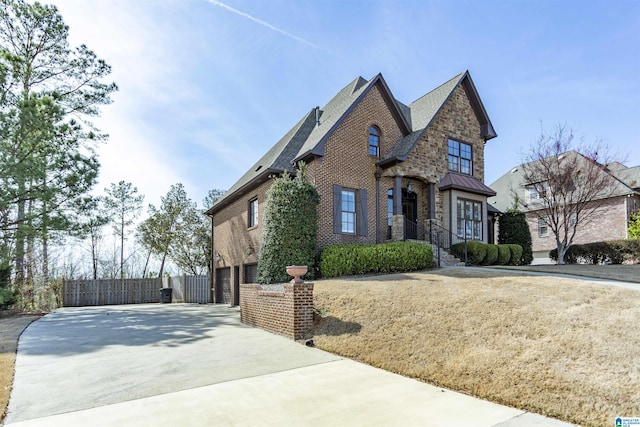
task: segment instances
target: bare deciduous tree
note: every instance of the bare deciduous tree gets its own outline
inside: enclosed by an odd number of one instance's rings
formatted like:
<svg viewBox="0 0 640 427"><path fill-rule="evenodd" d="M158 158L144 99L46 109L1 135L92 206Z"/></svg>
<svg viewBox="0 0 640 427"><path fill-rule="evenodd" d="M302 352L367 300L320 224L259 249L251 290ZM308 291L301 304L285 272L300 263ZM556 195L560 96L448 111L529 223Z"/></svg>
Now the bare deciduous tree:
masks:
<svg viewBox="0 0 640 427"><path fill-rule="evenodd" d="M579 228L597 219L598 210L615 191L618 182L605 166L611 162L609 148L601 142L586 144L581 141L575 145L573 131L563 126L558 126L552 134L548 135L543 134L524 157L522 168L526 194L525 200L519 199L523 207L537 216L540 221L544 221L555 238L558 254L558 264L564 264L564 256L573 243Z"/></svg>

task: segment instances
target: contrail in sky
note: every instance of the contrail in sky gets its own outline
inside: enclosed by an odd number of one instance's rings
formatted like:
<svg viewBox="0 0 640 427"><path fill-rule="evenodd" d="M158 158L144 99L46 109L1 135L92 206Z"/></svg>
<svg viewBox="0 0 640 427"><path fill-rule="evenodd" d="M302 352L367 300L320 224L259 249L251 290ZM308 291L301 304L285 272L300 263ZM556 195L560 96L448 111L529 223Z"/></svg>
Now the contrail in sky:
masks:
<svg viewBox="0 0 640 427"><path fill-rule="evenodd" d="M290 38L315 48L322 49L315 44L304 39L279 28L272 25L266 22L256 18L246 13L233 8L217 0L205 0L214 5L218 6L252 21Z"/></svg>

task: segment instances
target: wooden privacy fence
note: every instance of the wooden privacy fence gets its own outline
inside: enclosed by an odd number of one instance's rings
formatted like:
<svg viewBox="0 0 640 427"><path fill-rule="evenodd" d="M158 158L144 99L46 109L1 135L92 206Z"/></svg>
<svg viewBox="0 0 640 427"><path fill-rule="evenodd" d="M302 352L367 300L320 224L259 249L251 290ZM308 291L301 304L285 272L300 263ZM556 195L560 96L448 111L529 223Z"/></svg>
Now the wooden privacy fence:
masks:
<svg viewBox="0 0 640 427"><path fill-rule="evenodd" d="M63 306L72 306L109 305L125 304L148 303L157 303L160 299L160 291L161 283L158 278L149 278L145 279L127 279L67 280L63 281Z"/></svg>
<svg viewBox="0 0 640 427"><path fill-rule="evenodd" d="M160 302L160 287L172 287L172 302L197 303L211 303L210 280L208 275L189 276L183 275L181 276L167 277L162 281L158 278L136 279L102 279L94 280L90 279L70 280L63 281L63 306L74 306L109 305L155 303Z"/></svg>
<svg viewBox="0 0 640 427"><path fill-rule="evenodd" d="M163 287L168 287L172 288L172 302L183 303L211 303L211 287L209 275L194 275L190 276L184 275L178 276L166 277L163 281Z"/></svg>

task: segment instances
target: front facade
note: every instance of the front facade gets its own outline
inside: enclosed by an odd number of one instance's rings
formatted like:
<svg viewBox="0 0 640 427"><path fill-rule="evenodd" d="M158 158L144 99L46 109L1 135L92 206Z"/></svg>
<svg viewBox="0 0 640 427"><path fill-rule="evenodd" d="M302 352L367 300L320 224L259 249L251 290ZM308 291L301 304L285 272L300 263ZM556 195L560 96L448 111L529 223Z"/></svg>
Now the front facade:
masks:
<svg viewBox="0 0 640 427"><path fill-rule="evenodd" d="M602 198L594 198L593 202L586 205L585 210L593 219L580 224L576 227L576 233L573 244L583 244L601 241L627 239L628 233L629 221L633 213L640 209L640 166L632 167L627 167L619 163L613 163L602 167L602 174L611 174L611 188L606 191ZM523 167L518 166L513 168L489 186L497 193L495 197L489 198L489 205L503 212L512 207L516 196L520 201L520 209L524 211L531 234L532 242L533 264L548 264L552 262L549 257L549 252L557 247L555 236L545 220L543 211L539 209L539 197L537 189L524 182L522 175ZM565 155L578 155L574 151Z"/></svg>
<svg viewBox="0 0 640 427"><path fill-rule="evenodd" d="M405 106L394 98L380 74L369 80L357 77L322 108L314 108L260 160L207 212L213 219L214 286L216 290L216 301L237 304L239 284L254 282L262 232L265 197L272 179L286 171L294 172L298 161L307 163L307 178L316 185L320 194L318 240L318 248L337 243L377 243L393 240L415 239L422 240L433 230L483 241L491 240L486 199L495 193L484 184L484 143L496 135L469 74L464 72L410 104Z"/></svg>

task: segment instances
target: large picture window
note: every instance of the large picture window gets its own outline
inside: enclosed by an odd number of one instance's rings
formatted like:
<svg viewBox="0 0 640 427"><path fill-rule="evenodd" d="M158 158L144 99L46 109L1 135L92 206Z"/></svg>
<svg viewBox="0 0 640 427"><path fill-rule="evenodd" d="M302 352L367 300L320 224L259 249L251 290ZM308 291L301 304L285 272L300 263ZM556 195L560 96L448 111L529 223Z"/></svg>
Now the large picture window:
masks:
<svg viewBox="0 0 640 427"><path fill-rule="evenodd" d="M482 202L461 199L457 199L457 234L462 237L473 240L483 240Z"/></svg>
<svg viewBox="0 0 640 427"><path fill-rule="evenodd" d="M448 141L448 170L454 171L472 176L473 167L472 154L472 145L450 139Z"/></svg>

